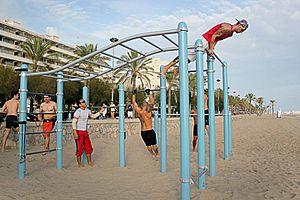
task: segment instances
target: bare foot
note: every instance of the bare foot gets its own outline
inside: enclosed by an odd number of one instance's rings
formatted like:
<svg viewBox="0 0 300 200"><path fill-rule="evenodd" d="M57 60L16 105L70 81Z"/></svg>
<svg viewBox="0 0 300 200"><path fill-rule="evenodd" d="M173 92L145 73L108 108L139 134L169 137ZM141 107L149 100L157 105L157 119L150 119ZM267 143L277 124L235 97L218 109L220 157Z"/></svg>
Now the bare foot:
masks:
<svg viewBox="0 0 300 200"><path fill-rule="evenodd" d="M85 167L80 163L79 165L78 163L78 168Z"/></svg>
<svg viewBox="0 0 300 200"><path fill-rule="evenodd" d="M92 167L94 166L94 165L93 161L91 161L87 164Z"/></svg>
<svg viewBox="0 0 300 200"><path fill-rule="evenodd" d="M158 154L156 154L156 158L160 158L160 155Z"/></svg>

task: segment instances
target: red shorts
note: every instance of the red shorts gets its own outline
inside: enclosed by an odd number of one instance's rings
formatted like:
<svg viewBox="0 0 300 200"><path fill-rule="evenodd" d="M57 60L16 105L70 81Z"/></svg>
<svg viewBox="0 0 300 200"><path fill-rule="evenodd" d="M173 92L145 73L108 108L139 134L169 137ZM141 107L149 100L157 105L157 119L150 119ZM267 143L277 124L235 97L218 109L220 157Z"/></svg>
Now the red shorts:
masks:
<svg viewBox="0 0 300 200"><path fill-rule="evenodd" d="M52 125L52 121L43 121L42 128L43 128L43 132L46 134L43 134L44 138L49 137L50 137L50 133L48 132L51 132L53 127Z"/></svg>
<svg viewBox="0 0 300 200"><path fill-rule="evenodd" d="M86 153L87 154L91 154L93 151L92 145L87 131L83 131L77 130L78 137L79 138L75 140L76 146L76 156L81 156L83 153L85 149Z"/></svg>

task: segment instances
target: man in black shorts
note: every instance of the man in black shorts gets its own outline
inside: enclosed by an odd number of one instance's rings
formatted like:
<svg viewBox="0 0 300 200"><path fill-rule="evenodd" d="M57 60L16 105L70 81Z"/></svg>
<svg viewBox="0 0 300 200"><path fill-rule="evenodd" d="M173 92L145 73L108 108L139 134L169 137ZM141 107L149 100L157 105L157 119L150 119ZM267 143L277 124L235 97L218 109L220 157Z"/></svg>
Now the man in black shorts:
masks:
<svg viewBox="0 0 300 200"><path fill-rule="evenodd" d="M141 123L141 136L147 148L147 149L151 154L153 158L158 158L159 154L158 149L156 143L156 135L152 127L152 112L154 103L154 99L152 95L150 95L150 90L149 89L145 90L146 94L149 95L142 105L142 108L139 107L135 99L135 91L132 97L132 103L135 110L137 111L139 119Z"/></svg>
<svg viewBox="0 0 300 200"><path fill-rule="evenodd" d="M197 113L198 113L197 109L193 109L191 112L191 114L195 114L193 115L192 116L194 120L193 137L193 150L194 152L197 144L198 137L197 132L197 123L198 125L197 117ZM205 126L206 134L210 133L209 132L209 123L208 106L208 97L205 93L204 96L204 107L205 111L204 109L205 119Z"/></svg>
<svg viewBox="0 0 300 200"><path fill-rule="evenodd" d="M18 124L18 113L17 115L19 108L19 95L17 91L12 91L11 94L11 99L6 102L3 106L1 110L2 113L6 113L6 127L2 140L2 147L1 151L4 152L5 150L6 142L9 135L12 127L14 128L17 133L19 131Z"/></svg>

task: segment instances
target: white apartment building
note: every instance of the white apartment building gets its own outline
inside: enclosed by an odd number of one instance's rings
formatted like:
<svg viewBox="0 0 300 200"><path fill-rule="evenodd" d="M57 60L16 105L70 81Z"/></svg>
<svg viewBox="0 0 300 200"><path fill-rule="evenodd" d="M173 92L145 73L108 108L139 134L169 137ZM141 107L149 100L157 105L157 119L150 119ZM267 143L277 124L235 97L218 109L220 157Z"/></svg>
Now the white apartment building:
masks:
<svg viewBox="0 0 300 200"><path fill-rule="evenodd" d="M20 66L21 63L27 64L32 64L32 62L25 53L20 46L20 44L30 38L35 37L41 38L47 40L51 42L52 46L49 53L56 53L58 56L58 60L52 60L48 58L44 58L43 62L48 64L54 67L60 66L65 64L72 58L78 57L74 53L75 48L71 46L62 43L58 41L59 37L51 33L51 27L47 34L40 34L27 30L21 26L19 22L9 19L7 20L0 20L0 63L9 66ZM39 65L43 65L41 62Z"/></svg>

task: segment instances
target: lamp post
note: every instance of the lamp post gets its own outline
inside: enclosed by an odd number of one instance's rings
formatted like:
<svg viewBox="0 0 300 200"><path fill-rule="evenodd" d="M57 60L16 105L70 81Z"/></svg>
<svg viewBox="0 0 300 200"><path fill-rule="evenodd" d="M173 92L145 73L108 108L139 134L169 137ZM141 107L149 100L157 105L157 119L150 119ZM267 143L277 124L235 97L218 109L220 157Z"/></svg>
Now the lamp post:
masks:
<svg viewBox="0 0 300 200"><path fill-rule="evenodd" d="M218 107L217 110L218 114L220 114L219 103L220 87L219 86L220 79L215 80L218 82L218 101L217 99L218 103L217 102Z"/></svg>
<svg viewBox="0 0 300 200"><path fill-rule="evenodd" d="M240 100L240 95L238 93L237 97L238 95L238 107L237 111L238 109L237 114L239 114L240 108L240 102L239 104Z"/></svg>
<svg viewBox="0 0 300 200"><path fill-rule="evenodd" d="M235 114L236 110L235 106L236 96L235 97L236 91L233 91L233 98L234 96L233 103L233 114Z"/></svg>
<svg viewBox="0 0 300 200"><path fill-rule="evenodd" d="M114 75L112 71L112 91L111 100L113 103L114 97L114 84L113 86L114 82ZM113 43L118 41L118 39L114 37L113 37L109 39L111 40L110 41ZM114 56L112 59L112 68L114 68ZM112 50L113 52L113 57L114 55L114 46Z"/></svg>

